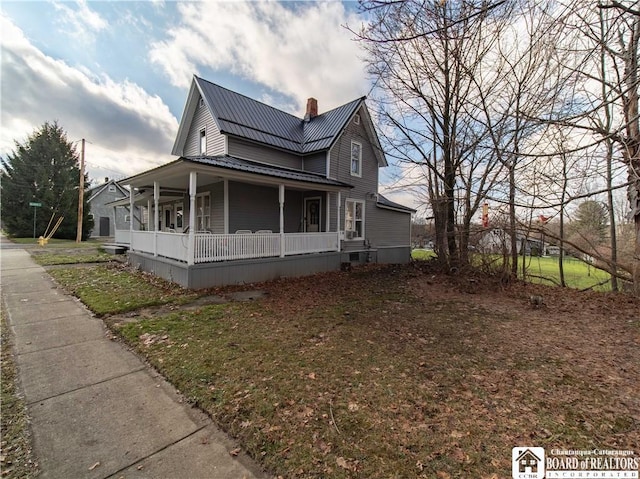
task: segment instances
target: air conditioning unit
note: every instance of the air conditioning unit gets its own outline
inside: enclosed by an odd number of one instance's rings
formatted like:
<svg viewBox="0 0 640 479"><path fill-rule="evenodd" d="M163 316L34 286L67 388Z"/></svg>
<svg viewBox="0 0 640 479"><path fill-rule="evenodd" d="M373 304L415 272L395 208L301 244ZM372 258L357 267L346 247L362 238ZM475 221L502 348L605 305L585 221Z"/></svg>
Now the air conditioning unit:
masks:
<svg viewBox="0 0 640 479"><path fill-rule="evenodd" d="M355 235L355 231L350 230L346 230L348 231L345 231L345 238L348 240L353 239Z"/></svg>

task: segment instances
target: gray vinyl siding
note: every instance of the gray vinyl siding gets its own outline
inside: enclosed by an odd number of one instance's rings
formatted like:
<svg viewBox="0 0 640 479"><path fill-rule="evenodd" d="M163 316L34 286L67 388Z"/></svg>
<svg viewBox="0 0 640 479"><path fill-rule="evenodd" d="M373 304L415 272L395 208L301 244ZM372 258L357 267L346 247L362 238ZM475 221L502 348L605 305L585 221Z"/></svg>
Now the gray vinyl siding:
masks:
<svg viewBox="0 0 640 479"><path fill-rule="evenodd" d="M224 225L224 182L219 182L211 185L211 229L214 234L225 234Z"/></svg>
<svg viewBox="0 0 640 479"><path fill-rule="evenodd" d="M400 246L410 246L411 214L394 211L374 206L370 212L367 223L367 236L376 247Z"/></svg>
<svg viewBox="0 0 640 479"><path fill-rule="evenodd" d="M243 141L229 136L228 141L229 155L248 160L255 161L272 165L301 170L302 168L302 157L297 155L270 148L266 146Z"/></svg>
<svg viewBox="0 0 640 479"><path fill-rule="evenodd" d="M199 100L191 123L185 144L183 156L193 156L200 155L200 131L204 128L206 132L207 142L207 155L220 155L225 153L225 136L220 133L209 110L205 106L199 107Z"/></svg>
<svg viewBox="0 0 640 479"><path fill-rule="evenodd" d="M365 201L365 223L364 240L343 240L342 245L343 251L352 251L364 248L367 240L371 241L370 236L370 216L376 207L375 202L372 198L373 194L377 193L378 179L378 164L374 152L363 124L357 125L351 120L331 150L330 157L330 176L340 181L353 185L352 189L342 191L341 198L339 228L344 231L344 218L346 199L353 199ZM350 171L351 157L351 141L356 141L362 145L362 152L361 177L352 176ZM335 216L335 199L332 197L332 216ZM375 247L375 243L371 242L371 247Z"/></svg>
<svg viewBox="0 0 640 479"><path fill-rule="evenodd" d="M258 230L270 230L278 233L280 229L279 189L274 187L261 186L235 182L229 182L229 233L233 233L238 230L250 230L254 232ZM300 231L302 215L302 193L297 191L285 190L284 228L287 233Z"/></svg>
<svg viewBox="0 0 640 479"><path fill-rule="evenodd" d="M316 153L318 154L309 155L304 157L304 170L307 171L324 175L326 175L326 152Z"/></svg>

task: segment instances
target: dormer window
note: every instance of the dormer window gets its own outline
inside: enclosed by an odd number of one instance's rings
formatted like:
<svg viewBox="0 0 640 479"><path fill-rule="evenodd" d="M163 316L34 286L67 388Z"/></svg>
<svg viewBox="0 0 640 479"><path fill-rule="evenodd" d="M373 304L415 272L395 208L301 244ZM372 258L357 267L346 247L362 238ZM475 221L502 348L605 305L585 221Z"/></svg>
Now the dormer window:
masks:
<svg viewBox="0 0 640 479"><path fill-rule="evenodd" d="M350 172L352 176L362 177L362 146L359 142L351 141L351 161Z"/></svg>
<svg viewBox="0 0 640 479"><path fill-rule="evenodd" d="M200 131L200 154L205 155L206 155L207 149L206 130L204 129Z"/></svg>
<svg viewBox="0 0 640 479"><path fill-rule="evenodd" d="M354 124L359 125L360 123L360 116L359 114L355 114L354 119Z"/></svg>

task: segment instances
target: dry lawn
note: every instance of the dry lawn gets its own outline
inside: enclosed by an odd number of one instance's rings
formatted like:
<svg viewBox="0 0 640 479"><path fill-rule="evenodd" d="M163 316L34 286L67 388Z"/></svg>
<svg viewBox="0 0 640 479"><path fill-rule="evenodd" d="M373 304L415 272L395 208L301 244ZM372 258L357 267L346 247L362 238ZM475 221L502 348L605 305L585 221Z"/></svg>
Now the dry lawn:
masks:
<svg viewBox="0 0 640 479"><path fill-rule="evenodd" d="M288 478L510 478L511 447L520 446L571 449L630 449L640 453L640 301L625 296L568 290L528 284L501 285L486 279L437 276L412 265L404 267L370 267L252 286L268 294L252 302L204 305L179 311L145 310L144 314L108 317L108 324L138 350L190 400L205 410L271 473ZM536 308L530 304L530 294L543 294L544 306ZM223 296L238 288L212 291Z"/></svg>

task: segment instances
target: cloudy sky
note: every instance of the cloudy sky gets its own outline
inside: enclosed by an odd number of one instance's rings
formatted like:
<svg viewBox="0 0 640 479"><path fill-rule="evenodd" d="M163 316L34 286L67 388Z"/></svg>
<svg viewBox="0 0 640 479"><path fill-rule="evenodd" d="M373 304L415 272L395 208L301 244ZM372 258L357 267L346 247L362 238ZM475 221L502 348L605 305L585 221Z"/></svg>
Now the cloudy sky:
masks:
<svg viewBox="0 0 640 479"><path fill-rule="evenodd" d="M362 53L344 25L357 28L362 22L354 2L259 2L91 1L4 1L0 2L1 74L1 108L0 155L4 156L14 149L14 139L22 142L46 121L57 121L66 130L70 141L86 139L86 161L91 180L99 181L106 177L119 179L172 160L171 150L193 74L303 117L306 99L311 96L318 98L321 112L368 93L370 89L361 59Z"/></svg>

